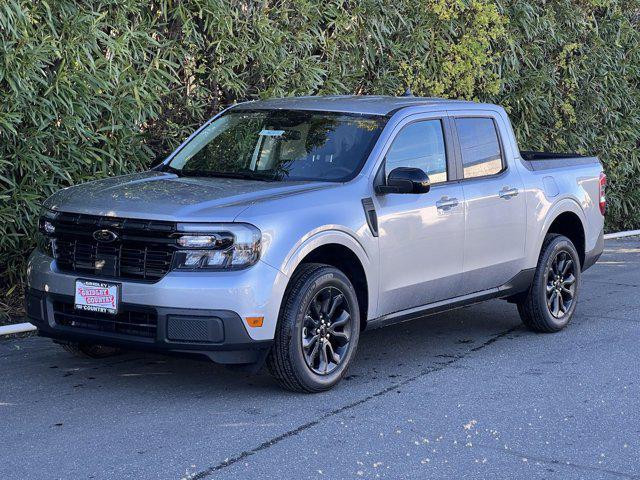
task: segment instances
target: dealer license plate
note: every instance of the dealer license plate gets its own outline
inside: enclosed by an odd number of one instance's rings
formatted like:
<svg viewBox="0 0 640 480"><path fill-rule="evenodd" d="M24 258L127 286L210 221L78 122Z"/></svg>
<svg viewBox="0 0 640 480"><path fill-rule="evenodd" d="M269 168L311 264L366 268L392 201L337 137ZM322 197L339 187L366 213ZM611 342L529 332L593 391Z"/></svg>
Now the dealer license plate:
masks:
<svg viewBox="0 0 640 480"><path fill-rule="evenodd" d="M74 308L80 310L90 311L113 314L117 314L118 310L119 296L119 284L108 283L82 280L76 280L75 287L75 293Z"/></svg>

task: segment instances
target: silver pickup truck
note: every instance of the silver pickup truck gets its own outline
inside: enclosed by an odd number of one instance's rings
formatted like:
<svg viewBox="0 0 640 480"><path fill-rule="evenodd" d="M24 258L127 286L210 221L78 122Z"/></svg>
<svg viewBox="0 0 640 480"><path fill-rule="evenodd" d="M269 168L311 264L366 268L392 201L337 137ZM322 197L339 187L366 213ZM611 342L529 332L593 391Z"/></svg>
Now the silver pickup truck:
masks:
<svg viewBox="0 0 640 480"><path fill-rule="evenodd" d="M27 315L42 335L52 338L73 353L94 356L110 355L124 348L205 357L219 363L256 369L265 364L283 387L296 391L316 392L328 389L340 380L355 355L360 331L498 297L516 304L524 325L537 332L557 332L569 322L576 308L582 272L596 262L602 252L606 178L597 157L519 151L506 111L497 105L415 97L332 96L277 99L244 103L228 108L202 126L159 166L147 172L95 181L60 190L45 202L39 224L38 247L28 262Z"/></svg>

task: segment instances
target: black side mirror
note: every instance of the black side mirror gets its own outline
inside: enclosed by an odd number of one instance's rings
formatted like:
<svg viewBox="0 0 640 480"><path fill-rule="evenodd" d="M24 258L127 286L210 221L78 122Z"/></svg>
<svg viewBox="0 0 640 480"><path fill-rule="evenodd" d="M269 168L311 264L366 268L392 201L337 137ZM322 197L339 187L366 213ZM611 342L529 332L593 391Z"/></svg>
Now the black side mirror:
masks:
<svg viewBox="0 0 640 480"><path fill-rule="evenodd" d="M427 193L430 189L430 181L428 176L424 171L419 168L407 167L397 167L390 172L387 179L386 184L376 185L376 192L382 194L392 193L407 194L418 194Z"/></svg>

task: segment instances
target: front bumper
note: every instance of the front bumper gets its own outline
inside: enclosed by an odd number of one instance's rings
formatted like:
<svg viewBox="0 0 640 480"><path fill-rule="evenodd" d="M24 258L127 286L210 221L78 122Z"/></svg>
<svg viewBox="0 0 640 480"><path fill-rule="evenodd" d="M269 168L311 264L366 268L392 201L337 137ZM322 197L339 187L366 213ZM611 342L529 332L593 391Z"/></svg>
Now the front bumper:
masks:
<svg viewBox="0 0 640 480"><path fill-rule="evenodd" d="M58 271L54 260L37 250L30 256L27 273L27 316L38 328L41 335L61 340L83 341L120 346L125 348L202 355L220 363L252 363L268 349L274 336L280 304L287 282L287 276L261 261L246 270L222 272L170 272L158 282L150 283L101 278ZM78 278L90 280L115 282L121 285L121 305L123 310L133 309L151 311L157 319L157 328L152 337L147 337L65 325L56 320L55 301L73 305L75 282ZM264 317L262 327L251 327L246 320L250 317ZM193 337L193 330L201 332L201 337Z"/></svg>
<svg viewBox="0 0 640 480"><path fill-rule="evenodd" d="M28 320L38 328L39 335L62 341L83 342L161 353L171 353L194 357L204 357L221 364L252 364L261 363L267 354L272 342L268 340L256 341L250 338L239 316L234 312L222 310L183 309L159 307L143 307L146 312L152 312L154 328L146 328L145 335L122 333L122 329L114 330L112 321L105 315L98 316L91 312L78 312L79 323L68 319L77 317L70 315L65 315L59 305L73 305L73 297L29 289L26 295L26 311ZM126 312L142 306L122 304L121 309Z"/></svg>

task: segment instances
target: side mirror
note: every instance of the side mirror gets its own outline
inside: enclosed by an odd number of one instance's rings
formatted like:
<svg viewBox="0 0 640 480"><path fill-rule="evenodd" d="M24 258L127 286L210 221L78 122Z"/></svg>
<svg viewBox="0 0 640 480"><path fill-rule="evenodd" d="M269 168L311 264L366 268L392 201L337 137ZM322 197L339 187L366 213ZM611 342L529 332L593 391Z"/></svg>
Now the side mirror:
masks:
<svg viewBox="0 0 640 480"><path fill-rule="evenodd" d="M405 194L420 194L429 192L430 188L430 181L428 176L421 168L405 167L397 167L390 172L387 179L386 184L376 185L376 192L382 194L392 193Z"/></svg>

